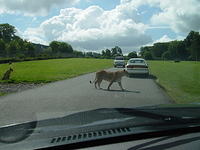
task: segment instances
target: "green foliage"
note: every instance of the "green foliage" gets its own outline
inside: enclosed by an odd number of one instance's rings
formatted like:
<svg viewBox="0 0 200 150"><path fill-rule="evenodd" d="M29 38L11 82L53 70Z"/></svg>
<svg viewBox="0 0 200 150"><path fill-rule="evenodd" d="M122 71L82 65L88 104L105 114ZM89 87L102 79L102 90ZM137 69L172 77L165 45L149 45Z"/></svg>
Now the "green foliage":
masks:
<svg viewBox="0 0 200 150"><path fill-rule="evenodd" d="M67 43L64 42L52 41L49 46L51 47L52 51L54 54L61 53L72 53L73 51L73 49L71 45Z"/></svg>
<svg viewBox="0 0 200 150"><path fill-rule="evenodd" d="M169 51L165 51L162 55L162 59L165 60L171 60L172 59Z"/></svg>
<svg viewBox="0 0 200 150"><path fill-rule="evenodd" d="M144 58L147 56L145 55L149 55L147 57L151 58L152 60L152 53L151 53L153 46L148 46L144 47L141 47L140 50L140 55ZM147 52L151 54L146 54Z"/></svg>
<svg viewBox="0 0 200 150"><path fill-rule="evenodd" d="M134 50L132 53L131 51L128 55L129 58L137 58L137 54Z"/></svg>
<svg viewBox="0 0 200 150"><path fill-rule="evenodd" d="M35 49L32 43L28 42L25 42L24 45L25 50L24 48L25 52L25 55L28 57L34 57L35 55Z"/></svg>
<svg viewBox="0 0 200 150"><path fill-rule="evenodd" d="M190 43L191 44L187 44L189 45L188 49L190 53L190 59L193 60L200 60L200 34L197 32L192 32L189 34L192 34L192 38L189 39Z"/></svg>
<svg viewBox="0 0 200 150"><path fill-rule="evenodd" d="M102 57L105 58L111 58L112 57L111 52L109 49L105 49L107 50L102 50Z"/></svg>
<svg viewBox="0 0 200 150"><path fill-rule="evenodd" d="M5 42L1 39L0 40L0 56L5 56L6 54L6 46Z"/></svg>
<svg viewBox="0 0 200 150"><path fill-rule="evenodd" d="M140 49L140 53L143 58L147 57L146 55L150 56L149 52L151 55L152 59L157 60L163 59L167 60L166 59L170 60L171 59L190 60L200 60L200 36L199 32L191 31L186 38L182 41L177 41L177 40L169 42L163 43L156 43L152 46L148 46L142 47Z"/></svg>
<svg viewBox="0 0 200 150"><path fill-rule="evenodd" d="M113 58L117 56L123 56L122 49L118 46L116 46L110 50L109 49L103 50L102 50L101 54L102 58Z"/></svg>
<svg viewBox="0 0 200 150"><path fill-rule="evenodd" d="M90 58L101 58L101 54L100 53L92 52L86 52L84 55L85 57Z"/></svg>
<svg viewBox="0 0 200 150"><path fill-rule="evenodd" d="M74 57L84 57L85 55L83 52L74 50L73 53Z"/></svg>
<svg viewBox="0 0 200 150"><path fill-rule="evenodd" d="M169 44L167 43L155 43L153 46L152 52L152 56L155 58L160 58L164 52L168 50L168 48Z"/></svg>
<svg viewBox="0 0 200 150"><path fill-rule="evenodd" d="M185 46L183 42L184 41L173 41L169 43L169 47L168 50L170 54L170 57L173 59L178 59L176 58L183 59L186 57L186 51Z"/></svg>
<svg viewBox="0 0 200 150"><path fill-rule="evenodd" d="M18 42L16 41L18 40L12 40L9 44L6 49L7 49L7 53L9 57L15 57L18 52L19 52L20 48L20 46Z"/></svg>
<svg viewBox="0 0 200 150"><path fill-rule="evenodd" d="M51 48L53 53L57 53L59 50L58 51L59 47L59 42L57 41L52 41L49 45Z"/></svg>
<svg viewBox="0 0 200 150"><path fill-rule="evenodd" d="M147 60L152 60L153 59L152 55L150 51L145 51L143 55L143 58Z"/></svg>
<svg viewBox="0 0 200 150"><path fill-rule="evenodd" d="M108 49L105 50L105 55L110 58L111 56L111 51Z"/></svg>
<svg viewBox="0 0 200 150"><path fill-rule="evenodd" d="M115 46L115 47L111 49L111 54L109 54L113 57L117 56L121 56L122 54L122 50L119 46Z"/></svg>
<svg viewBox="0 0 200 150"><path fill-rule="evenodd" d="M7 24L0 24L0 39L2 39L6 41L7 42L12 40L15 36L15 34L16 30L14 26Z"/></svg>

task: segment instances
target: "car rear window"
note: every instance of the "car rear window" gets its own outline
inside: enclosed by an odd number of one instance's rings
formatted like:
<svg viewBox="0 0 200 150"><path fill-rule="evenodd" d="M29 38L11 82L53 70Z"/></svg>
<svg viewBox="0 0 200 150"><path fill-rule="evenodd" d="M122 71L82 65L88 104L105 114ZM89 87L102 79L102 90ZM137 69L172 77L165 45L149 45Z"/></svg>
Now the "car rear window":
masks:
<svg viewBox="0 0 200 150"><path fill-rule="evenodd" d="M144 60L131 60L128 62L133 63L145 63Z"/></svg>
<svg viewBox="0 0 200 150"><path fill-rule="evenodd" d="M115 60L124 60L124 58L122 57L117 57L119 58L115 58Z"/></svg>

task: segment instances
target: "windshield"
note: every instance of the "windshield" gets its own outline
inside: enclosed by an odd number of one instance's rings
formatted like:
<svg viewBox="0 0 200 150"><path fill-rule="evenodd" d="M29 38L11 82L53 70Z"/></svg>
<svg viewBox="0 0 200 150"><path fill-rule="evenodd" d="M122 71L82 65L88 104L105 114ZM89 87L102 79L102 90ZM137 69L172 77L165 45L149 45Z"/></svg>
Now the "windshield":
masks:
<svg viewBox="0 0 200 150"><path fill-rule="evenodd" d="M71 122L76 121L81 125L85 118L82 112L104 109L127 108L132 109L150 106L154 106L159 109L161 105L165 105L176 108L183 104L192 107L190 104L199 104L200 99L200 25L199 0L187 1L174 0L173 2L169 0L153 0L149 1L139 0L99 0L61 0L59 1L1 0L0 11L0 127L31 121L49 119L72 115ZM94 115L95 111L89 115L102 123L102 116ZM83 116L79 120L72 117L76 113ZM108 120L116 119L116 123L120 119L111 115ZM130 63L144 63L142 64L128 64Z"/></svg>
<svg viewBox="0 0 200 150"><path fill-rule="evenodd" d="M144 60L131 60L128 62L133 63L145 63Z"/></svg>
<svg viewBox="0 0 200 150"><path fill-rule="evenodd" d="M119 57L115 58L115 60L124 60L124 58L122 57Z"/></svg>

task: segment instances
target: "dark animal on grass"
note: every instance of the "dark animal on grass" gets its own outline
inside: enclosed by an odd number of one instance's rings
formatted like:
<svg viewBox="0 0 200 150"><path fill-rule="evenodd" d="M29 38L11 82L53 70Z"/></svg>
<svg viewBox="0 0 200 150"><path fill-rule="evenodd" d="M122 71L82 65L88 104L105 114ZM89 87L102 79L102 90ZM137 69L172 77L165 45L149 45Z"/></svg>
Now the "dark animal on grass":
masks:
<svg viewBox="0 0 200 150"><path fill-rule="evenodd" d="M13 62L9 61L9 65L12 65L12 63Z"/></svg>
<svg viewBox="0 0 200 150"><path fill-rule="evenodd" d="M95 88L97 88L96 84L98 84L99 89L101 89L100 85L103 80L110 82L108 86L107 90L110 90L110 88L113 83L114 82L118 82L119 86L120 86L121 90L124 90L121 83L121 80L123 76L128 76L128 72L126 70L111 72L103 70L102 71L96 72L96 76L94 81L92 81L94 82L90 81L91 85L93 83L95 84Z"/></svg>
<svg viewBox="0 0 200 150"><path fill-rule="evenodd" d="M13 71L13 69L11 68L5 72L3 76L2 80L9 80L10 78L10 76Z"/></svg>

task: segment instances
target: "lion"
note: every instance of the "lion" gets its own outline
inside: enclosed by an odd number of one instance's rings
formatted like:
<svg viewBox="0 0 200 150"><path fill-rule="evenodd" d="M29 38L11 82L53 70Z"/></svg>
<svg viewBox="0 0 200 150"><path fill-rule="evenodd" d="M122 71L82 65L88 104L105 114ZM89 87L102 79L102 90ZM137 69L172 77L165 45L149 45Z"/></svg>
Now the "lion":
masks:
<svg viewBox="0 0 200 150"><path fill-rule="evenodd" d="M121 71L110 72L103 70L102 70L98 72L96 72L96 76L94 81L92 81L94 82L90 81L91 85L93 83L95 84L95 88L97 88L96 84L98 83L99 90L100 89L101 89L100 85L102 81L102 80L106 80L106 81L110 82L108 86L107 90L110 90L110 88L113 83L114 82L118 82L118 84L123 92L124 90L122 86L121 81L121 80L123 76L128 76L128 73L125 69Z"/></svg>
<svg viewBox="0 0 200 150"><path fill-rule="evenodd" d="M10 78L10 76L13 71L13 69L11 68L5 72L3 76L2 80L9 80Z"/></svg>

